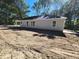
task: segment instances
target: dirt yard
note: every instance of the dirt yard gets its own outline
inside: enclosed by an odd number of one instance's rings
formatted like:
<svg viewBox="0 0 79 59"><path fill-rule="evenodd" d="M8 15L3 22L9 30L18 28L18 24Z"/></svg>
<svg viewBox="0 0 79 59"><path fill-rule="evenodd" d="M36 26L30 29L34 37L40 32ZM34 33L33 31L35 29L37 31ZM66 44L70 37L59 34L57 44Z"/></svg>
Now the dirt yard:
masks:
<svg viewBox="0 0 79 59"><path fill-rule="evenodd" d="M66 34L61 32L50 31L46 31L42 30L43 31L39 30L35 30L27 29L29 30L25 29L27 30L10 29L0 29L0 59L79 59L79 39L78 35L71 34L67 34L66 32Z"/></svg>

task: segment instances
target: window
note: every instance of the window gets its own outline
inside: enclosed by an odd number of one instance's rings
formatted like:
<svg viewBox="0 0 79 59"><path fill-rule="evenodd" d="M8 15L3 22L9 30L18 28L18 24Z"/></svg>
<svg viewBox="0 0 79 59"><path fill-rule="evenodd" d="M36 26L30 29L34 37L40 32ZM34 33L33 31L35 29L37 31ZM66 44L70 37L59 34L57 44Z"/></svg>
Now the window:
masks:
<svg viewBox="0 0 79 59"><path fill-rule="evenodd" d="M33 22L31 22L31 27L33 24Z"/></svg>
<svg viewBox="0 0 79 59"><path fill-rule="evenodd" d="M20 25L21 23L22 22L17 22L17 25Z"/></svg>
<svg viewBox="0 0 79 59"><path fill-rule="evenodd" d="M35 21L33 21L33 26L35 26Z"/></svg>
<svg viewBox="0 0 79 59"><path fill-rule="evenodd" d="M27 27L28 25L28 20L27 22Z"/></svg>
<svg viewBox="0 0 79 59"><path fill-rule="evenodd" d="M32 23L31 21L31 26L35 26L35 21L33 21Z"/></svg>
<svg viewBox="0 0 79 59"><path fill-rule="evenodd" d="M56 21L53 21L53 27L57 26L56 25Z"/></svg>

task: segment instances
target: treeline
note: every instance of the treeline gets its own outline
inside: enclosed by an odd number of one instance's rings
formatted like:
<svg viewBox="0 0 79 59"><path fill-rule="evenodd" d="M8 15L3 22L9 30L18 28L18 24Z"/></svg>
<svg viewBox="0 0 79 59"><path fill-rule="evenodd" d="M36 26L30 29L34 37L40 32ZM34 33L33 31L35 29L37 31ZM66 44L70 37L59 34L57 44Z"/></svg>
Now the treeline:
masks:
<svg viewBox="0 0 79 59"><path fill-rule="evenodd" d="M56 16L63 16L67 17L66 26L65 27L70 29L79 28L79 0L35 0L37 1L33 4L32 8L34 12L35 10L35 14L33 14L37 16L42 15L47 15L48 14ZM28 5L25 5L28 3L25 4L24 0L0 0L0 25L3 24L5 25L10 24L14 24L15 20L18 19L22 19L27 17L28 15L25 13L29 12L28 9Z"/></svg>
<svg viewBox="0 0 79 59"><path fill-rule="evenodd" d="M46 14L54 15L54 16L64 16L67 17L66 25L65 28L69 28L69 29L76 29L77 28L79 29L79 0L38 0L34 3L33 8L35 11L36 12L36 15L46 15ZM52 8L54 9L52 10ZM54 6L53 5L54 5ZM53 7L52 7L53 6Z"/></svg>
<svg viewBox="0 0 79 59"><path fill-rule="evenodd" d="M14 24L15 20L15 19L22 18L28 16L25 14L27 11L28 7L24 2L24 0L0 0L0 25L3 24L5 25L10 24Z"/></svg>

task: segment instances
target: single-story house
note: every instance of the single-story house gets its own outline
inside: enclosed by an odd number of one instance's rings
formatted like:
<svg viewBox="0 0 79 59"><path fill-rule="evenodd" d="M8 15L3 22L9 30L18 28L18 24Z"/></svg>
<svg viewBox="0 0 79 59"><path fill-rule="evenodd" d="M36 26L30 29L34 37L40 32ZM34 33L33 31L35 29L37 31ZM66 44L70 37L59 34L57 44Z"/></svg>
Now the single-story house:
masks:
<svg viewBox="0 0 79 59"><path fill-rule="evenodd" d="M26 18L26 20L16 20L16 24L19 24L21 27L32 28L40 29L51 30L63 31L65 23L66 17L59 17L55 18L47 16L43 16L39 17L36 16L32 17Z"/></svg>

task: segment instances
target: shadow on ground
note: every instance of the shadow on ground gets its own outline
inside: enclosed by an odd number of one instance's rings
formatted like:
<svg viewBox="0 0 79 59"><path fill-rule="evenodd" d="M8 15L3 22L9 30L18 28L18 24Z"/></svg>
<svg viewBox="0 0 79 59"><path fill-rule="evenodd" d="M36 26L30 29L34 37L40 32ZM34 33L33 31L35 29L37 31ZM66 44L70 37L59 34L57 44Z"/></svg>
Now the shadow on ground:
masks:
<svg viewBox="0 0 79 59"><path fill-rule="evenodd" d="M7 29L11 29L15 31L21 30L25 30L35 32L38 34L33 34L33 36L46 37L50 39L55 38L55 36L66 37L64 33L62 31L58 31L46 30L37 29L29 28L17 27L10 27Z"/></svg>
<svg viewBox="0 0 79 59"><path fill-rule="evenodd" d="M79 32L76 32L76 36L78 36L79 38Z"/></svg>

